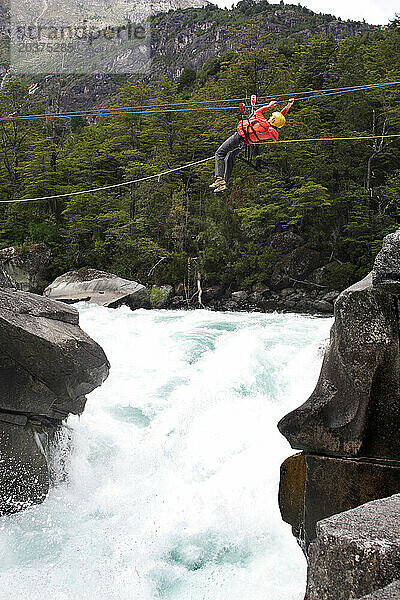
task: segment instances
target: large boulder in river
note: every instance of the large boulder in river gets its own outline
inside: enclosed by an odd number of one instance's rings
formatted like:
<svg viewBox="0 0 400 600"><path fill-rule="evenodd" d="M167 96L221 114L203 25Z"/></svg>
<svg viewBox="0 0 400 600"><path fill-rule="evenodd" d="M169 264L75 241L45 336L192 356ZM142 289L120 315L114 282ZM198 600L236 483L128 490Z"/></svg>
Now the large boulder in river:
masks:
<svg viewBox="0 0 400 600"><path fill-rule="evenodd" d="M111 308L115 308L122 305L128 305L131 309L146 308L151 308L150 299L146 287L134 281L123 279L114 274L109 273L92 269L83 269L76 271L70 271L59 277L50 285L44 290L44 295L50 298L68 303L73 303L81 301L85 301L107 307Z"/></svg>
<svg viewBox="0 0 400 600"><path fill-rule="evenodd" d="M17 289L41 294L48 283L47 272L51 255L50 249L44 244L34 244L23 250L19 250L14 247L5 248L0 250L0 266L2 266Z"/></svg>
<svg viewBox="0 0 400 600"><path fill-rule="evenodd" d="M108 362L101 347L79 328L79 313L71 307L28 293L23 293L11 290L0 290L0 338L1 342L0 357L0 410L31 415L43 415L61 420L70 413L78 414L82 412L85 404L85 395L100 385L108 375Z"/></svg>
<svg viewBox="0 0 400 600"><path fill-rule="evenodd" d="M279 430L289 441L293 448L333 455L348 456L368 456L400 460L400 362L399 333L397 318L397 305L395 297L373 287L371 274L363 280L344 291L335 302L335 322L332 328L330 343L326 352L319 380L313 393L303 405L286 416L279 423Z"/></svg>
<svg viewBox="0 0 400 600"><path fill-rule="evenodd" d="M287 460L281 469L280 504L282 517L292 525L294 532L306 551L316 534L317 522L336 513L356 507L365 502L400 492L400 342L399 335L400 231L385 238L382 249L375 261L373 273L340 294L335 303L335 319L318 382L310 398L301 406L284 417L277 426L293 447L305 451ZM310 593L310 599L337 598L333 584L331 596L324 596L321 590ZM339 568L337 582L343 574L343 568ZM326 567L326 553L320 563Z"/></svg>
<svg viewBox="0 0 400 600"><path fill-rule="evenodd" d="M49 486L49 475L43 448L39 441L41 432L50 435L70 413L79 414L83 412L87 394L102 384L108 375L109 363L101 347L80 329L78 312L73 308L33 294L10 289L0 289L0 515L20 510L32 503L43 501Z"/></svg>

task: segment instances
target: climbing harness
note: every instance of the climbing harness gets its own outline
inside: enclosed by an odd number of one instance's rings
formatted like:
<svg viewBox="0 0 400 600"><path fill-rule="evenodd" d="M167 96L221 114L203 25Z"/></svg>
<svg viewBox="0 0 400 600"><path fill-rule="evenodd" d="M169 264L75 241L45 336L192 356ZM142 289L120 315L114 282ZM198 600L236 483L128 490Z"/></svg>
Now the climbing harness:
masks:
<svg viewBox="0 0 400 600"><path fill-rule="evenodd" d="M253 141L250 136L254 136L259 144L261 141L253 126L258 123L264 130L264 128L259 122L255 115L257 103L257 97L254 93L251 97L251 112L248 118L245 117L245 107L243 103L238 104L241 115L242 132L243 132L245 139L244 156L239 155L239 159L255 170L259 171L261 167L261 159L258 157L259 149L253 145Z"/></svg>

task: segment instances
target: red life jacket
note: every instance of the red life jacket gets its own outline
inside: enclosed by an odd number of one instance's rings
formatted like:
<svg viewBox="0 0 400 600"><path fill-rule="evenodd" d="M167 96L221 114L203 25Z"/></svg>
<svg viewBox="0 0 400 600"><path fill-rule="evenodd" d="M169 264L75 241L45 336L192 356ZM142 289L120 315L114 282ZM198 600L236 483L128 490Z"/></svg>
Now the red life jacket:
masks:
<svg viewBox="0 0 400 600"><path fill-rule="evenodd" d="M244 140L248 144L260 141L264 141L270 139L277 141L279 136L278 132L268 121L263 115L263 111L267 109L267 105L258 109L254 115L238 123L237 130L239 134Z"/></svg>

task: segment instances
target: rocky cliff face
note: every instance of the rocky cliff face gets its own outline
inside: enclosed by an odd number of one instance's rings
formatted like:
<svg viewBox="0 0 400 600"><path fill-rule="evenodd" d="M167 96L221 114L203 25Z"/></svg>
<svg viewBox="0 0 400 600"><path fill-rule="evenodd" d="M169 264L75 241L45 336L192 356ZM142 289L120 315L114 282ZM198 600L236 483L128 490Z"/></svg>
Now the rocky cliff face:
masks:
<svg viewBox="0 0 400 600"><path fill-rule="evenodd" d="M335 321L317 385L313 393L305 403L282 419L278 427L293 447L304 451L286 460L281 469L280 504L283 519L292 525L293 531L306 552L311 548L314 553L310 567L307 600L336 600L340 598L357 598L392 581L376 563L369 576L369 585L356 585L357 575L354 576L354 586L359 588L359 595L354 591L348 578L339 596L340 578L344 579L344 567L338 566L336 580L328 563L333 542L326 542L324 528L316 525L319 521L377 499L387 497L400 492L400 332L399 309L400 283L400 230L385 238L382 249L375 261L373 273L341 294L335 303ZM397 534L397 543L393 555L397 561L400 554L400 542ZM354 557L351 549L342 551Z"/></svg>
<svg viewBox="0 0 400 600"><path fill-rule="evenodd" d="M153 67L157 72L164 73L171 77L178 77L186 66L198 70L210 59L222 55L225 51L238 45L239 37L252 30L253 34L247 41L249 49L266 44L266 34L270 43L277 39L290 39L297 36L306 37L322 33L332 35L337 38L343 35L361 35L376 28L364 23L338 20L332 15L319 15L299 5L286 4L282 6L263 1L262 2L241 1L233 10L220 9L211 4L202 9L181 11L155 16L152 22L152 45Z"/></svg>
<svg viewBox="0 0 400 600"><path fill-rule="evenodd" d="M0 292L0 515L15 512L44 499L49 489L49 471L43 449L39 441L41 435L52 437L70 413L79 414L83 412L87 394L100 385L108 376L109 364L103 350L79 328L79 315L75 309L42 297L4 287Z"/></svg>
<svg viewBox="0 0 400 600"><path fill-rule="evenodd" d="M179 77L185 68L201 69L207 61L222 56L227 50L236 47L241 36L247 36L249 49L265 45L265 35L271 44L301 37L305 38L321 33L330 34L337 38L343 35L362 35L377 28L364 23L340 20L331 15L318 14L299 5L291 4L280 5L270 4L265 0L258 1L244 0L232 9L223 9L202 0L156 0L152 5L153 16L151 20L151 73L140 78L151 82L164 75L171 79ZM50 97L60 97L59 110L84 110L109 104L110 100L127 80L138 81L138 77L112 74L107 74L107 68L100 73L92 76L66 75L61 78L50 76L32 78L32 93L46 101ZM0 0L0 38L7 39L6 0ZM123 53L115 55L115 61L122 64L126 58ZM6 63L5 58L0 63L0 74L7 69L1 66ZM130 2L124 2L123 5L129 13Z"/></svg>

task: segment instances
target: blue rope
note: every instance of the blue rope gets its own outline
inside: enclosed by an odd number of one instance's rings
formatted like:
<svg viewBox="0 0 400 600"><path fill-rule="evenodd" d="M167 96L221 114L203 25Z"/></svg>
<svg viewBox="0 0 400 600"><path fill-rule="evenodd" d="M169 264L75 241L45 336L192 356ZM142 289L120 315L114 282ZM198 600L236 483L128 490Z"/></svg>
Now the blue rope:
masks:
<svg viewBox="0 0 400 600"><path fill-rule="evenodd" d="M63 113L48 115L24 115L12 117L6 117L0 118L0 121L39 120L53 118L90 117L91 116L112 116L142 114L155 114L172 113L214 110L237 110L237 106L220 107L210 106L204 107L157 110L148 110L149 107L126 107L124 110L120 109L109 109L109 112L85 112ZM400 84L400 81L381 84L368 84L363 86L359 86L343 88L335 88L305 92L300 92L289 94L274 95L280 97L284 96L291 97L303 93L316 95L309 95L298 98L297 101L314 99L327 96L338 95L359 91L376 89ZM213 101L198 101L198 103L205 103L209 104L216 103L225 102L225 100ZM186 103L165 105L163 106L179 106ZM159 108L164 105L154 105L155 108ZM135 108L135 111L128 110L128 108ZM314 94L319 91L324 92L320 94ZM260 99L265 99L270 97L260 97ZM263 104L256 104L257 108ZM287 100L283 100L278 103L283 103ZM248 99L236 99L241 101Z"/></svg>
<svg viewBox="0 0 400 600"><path fill-rule="evenodd" d="M230 102L245 102L250 101L250 98L240 98L213 100L207 100L203 101L199 100L194 100L186 102L149 105L139 105L112 108L108 109L110 112L119 111L126 111L131 109L147 111L147 109L182 106L187 106L199 104L216 104ZM361 86L350 86L339 88L330 88L326 89L304 91L266 96L259 96L259 99L278 98L289 98L297 95L306 94L316 94L322 92L357 90L363 90L377 87L381 87L384 85L396 85L400 82L392 82L385 84L368 84ZM40 114L34 114L29 117L37 117L42 116L46 118L55 117L60 115L73 116L81 116L84 114L88 114L88 116L92 116L98 113L102 113L106 109L102 108L103 109L92 109L92 111L70 111L66 113L60 113L52 115Z"/></svg>

